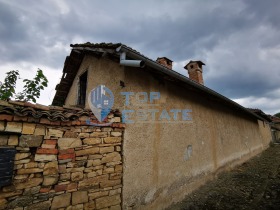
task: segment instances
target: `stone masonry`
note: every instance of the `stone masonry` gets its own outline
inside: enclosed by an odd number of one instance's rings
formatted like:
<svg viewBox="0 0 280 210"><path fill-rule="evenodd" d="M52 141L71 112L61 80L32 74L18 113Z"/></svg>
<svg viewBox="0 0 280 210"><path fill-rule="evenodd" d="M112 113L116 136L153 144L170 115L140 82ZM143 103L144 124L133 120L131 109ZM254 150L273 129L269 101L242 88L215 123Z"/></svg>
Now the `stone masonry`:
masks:
<svg viewBox="0 0 280 210"><path fill-rule="evenodd" d="M75 120L61 121L62 120L51 121L50 119L54 112L58 113L63 111L61 107L49 107L36 105L31 108L27 107L30 111L28 115L24 116L20 116L10 110L15 107L14 103L12 108L4 112L3 107L7 110L7 106L1 106L0 113L0 147L4 148L8 147L17 149L14 162L14 171L11 185L0 187L0 209L27 210L41 210L54 209L65 210L88 209L116 210L121 208L122 178L122 143L124 128L124 124L121 123L120 117L111 113L108 117L108 121L114 121L109 126L103 127L90 126L86 122L87 116L78 116ZM33 113L46 113L39 117ZM63 113L66 117L71 110Z"/></svg>

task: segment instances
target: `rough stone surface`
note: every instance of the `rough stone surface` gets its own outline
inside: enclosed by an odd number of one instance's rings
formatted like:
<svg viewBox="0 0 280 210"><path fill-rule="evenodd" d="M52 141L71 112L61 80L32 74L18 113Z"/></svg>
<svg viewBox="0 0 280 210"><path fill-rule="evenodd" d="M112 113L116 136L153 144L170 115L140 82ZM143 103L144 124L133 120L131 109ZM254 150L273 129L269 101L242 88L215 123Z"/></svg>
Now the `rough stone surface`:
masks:
<svg viewBox="0 0 280 210"><path fill-rule="evenodd" d="M82 143L82 142L80 138L59 138L58 143L59 150L60 149L67 149L72 148L81 147Z"/></svg>
<svg viewBox="0 0 280 210"><path fill-rule="evenodd" d="M8 208L23 207L28 205L32 203L32 197L28 196L20 196L22 197L17 197L16 199L12 201L8 204Z"/></svg>
<svg viewBox="0 0 280 210"><path fill-rule="evenodd" d="M34 134L35 129L36 125L37 124L29 123L23 123L22 134Z"/></svg>
<svg viewBox="0 0 280 210"><path fill-rule="evenodd" d="M7 135L0 135L0 146L6 146L8 144L8 140L9 136Z"/></svg>
<svg viewBox="0 0 280 210"><path fill-rule="evenodd" d="M0 131L4 131L5 127L5 125L4 121L0 121Z"/></svg>
<svg viewBox="0 0 280 210"><path fill-rule="evenodd" d="M56 176L44 176L44 179L42 185L45 186L49 186L54 185L58 182L58 178L60 177Z"/></svg>
<svg viewBox="0 0 280 210"><path fill-rule="evenodd" d="M34 132L34 135L45 135L46 133L46 131L45 126L37 124Z"/></svg>
<svg viewBox="0 0 280 210"><path fill-rule="evenodd" d="M48 129L48 131L47 135L51 137L62 137L64 132L62 130L56 129Z"/></svg>
<svg viewBox="0 0 280 210"><path fill-rule="evenodd" d="M121 200L120 195L113 195L115 196L103 197L96 199L96 209L100 209L105 208L107 207L116 205L121 203Z"/></svg>
<svg viewBox="0 0 280 210"><path fill-rule="evenodd" d="M44 169L43 175L54 175L58 174L58 162L56 161L52 161L54 162L49 162L45 164Z"/></svg>
<svg viewBox="0 0 280 210"><path fill-rule="evenodd" d="M18 144L18 136L16 135L10 135L8 141L8 145L13 146L17 146Z"/></svg>
<svg viewBox="0 0 280 210"><path fill-rule="evenodd" d="M27 207L26 206L26 210L49 210L49 209L51 205L51 201L45 201L37 203L31 205Z"/></svg>
<svg viewBox="0 0 280 210"><path fill-rule="evenodd" d="M42 144L43 138L43 136L27 135L22 135L21 137L20 135L19 146L22 147L38 147Z"/></svg>
<svg viewBox="0 0 280 210"><path fill-rule="evenodd" d="M40 154L36 154L35 157L35 161L42 162L55 161L57 160L57 156L55 155L50 155Z"/></svg>
<svg viewBox="0 0 280 210"><path fill-rule="evenodd" d="M99 147L92 147L94 148L85 149L77 151L76 152L76 156L93 155L92 154L100 153L99 152Z"/></svg>
<svg viewBox="0 0 280 210"><path fill-rule="evenodd" d="M111 144L114 143L120 143L121 141L121 137L106 137L108 138L104 138L104 142L107 143Z"/></svg>
<svg viewBox="0 0 280 210"><path fill-rule="evenodd" d="M70 206L71 198L71 193L65 193L67 194L62 194L54 197L53 200L51 207L51 210L57 209Z"/></svg>
<svg viewBox="0 0 280 210"><path fill-rule="evenodd" d="M85 138L83 141L84 144L91 145L100 144L102 140L101 138Z"/></svg>
<svg viewBox="0 0 280 210"><path fill-rule="evenodd" d="M88 195L87 191L76 191L78 192L73 192L72 195L72 205L74 205L88 202Z"/></svg>
<svg viewBox="0 0 280 210"><path fill-rule="evenodd" d="M22 183L19 183L15 185L15 189L17 189L18 190L32 187L37 186L42 183L43 179L44 178L31 178Z"/></svg>
<svg viewBox="0 0 280 210"><path fill-rule="evenodd" d="M20 160L28 157L32 154L29 153L17 153L15 156L15 160Z"/></svg>
<svg viewBox="0 0 280 210"><path fill-rule="evenodd" d="M21 133L22 131L22 123L18 122L8 122L6 127L5 130L5 131L12 132Z"/></svg>

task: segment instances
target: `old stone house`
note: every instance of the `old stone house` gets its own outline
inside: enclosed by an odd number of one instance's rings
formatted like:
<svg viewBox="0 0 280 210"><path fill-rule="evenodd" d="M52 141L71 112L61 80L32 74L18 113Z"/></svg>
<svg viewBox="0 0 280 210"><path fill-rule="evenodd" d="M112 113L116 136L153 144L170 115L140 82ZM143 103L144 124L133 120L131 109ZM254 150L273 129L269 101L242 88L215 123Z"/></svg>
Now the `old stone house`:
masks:
<svg viewBox="0 0 280 210"><path fill-rule="evenodd" d="M15 160L10 159L5 162L14 163L14 169L3 179L7 182L0 190L0 203L11 209L21 208L32 209L163 209L175 202L182 200L187 194L196 189L218 173L245 161L267 148L271 139L270 127L266 120L236 103L203 85L203 61L190 61L185 67L187 77L172 70L172 60L161 56L155 61L125 45L106 43L94 44L86 43L73 45L70 55L66 57L61 81L57 86L52 106L42 106L16 102L2 104L0 115L1 145Z"/></svg>

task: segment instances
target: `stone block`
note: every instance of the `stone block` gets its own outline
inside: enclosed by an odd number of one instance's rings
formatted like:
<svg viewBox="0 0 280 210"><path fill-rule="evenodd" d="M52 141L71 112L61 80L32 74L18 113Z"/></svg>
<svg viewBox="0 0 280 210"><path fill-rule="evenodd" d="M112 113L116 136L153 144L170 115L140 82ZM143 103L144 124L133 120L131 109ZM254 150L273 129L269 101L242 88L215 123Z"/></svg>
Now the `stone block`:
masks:
<svg viewBox="0 0 280 210"><path fill-rule="evenodd" d="M104 137L104 142L110 144L117 143L121 143L122 140L121 137L106 137L105 139Z"/></svg>
<svg viewBox="0 0 280 210"><path fill-rule="evenodd" d="M76 156L93 155L92 154L100 153L99 152L99 147L92 147L94 148L85 149L76 151Z"/></svg>
<svg viewBox="0 0 280 210"><path fill-rule="evenodd" d="M15 184L15 189L18 190L28 188L34 187L39 185L43 182L43 178L31 178L27 180L23 183L19 183Z"/></svg>
<svg viewBox="0 0 280 210"><path fill-rule="evenodd" d="M70 206L71 204L70 205L71 199L71 193L64 193L66 194L62 194L54 197L52 202L51 209L52 210L53 210L66 207Z"/></svg>
<svg viewBox="0 0 280 210"><path fill-rule="evenodd" d="M101 138L85 138L83 141L84 144L91 145L100 144L102 140Z"/></svg>
<svg viewBox="0 0 280 210"><path fill-rule="evenodd" d="M14 209L16 207L22 207L27 206L31 204L33 199L32 196L21 196L19 197L18 197L8 203L8 209Z"/></svg>
<svg viewBox="0 0 280 210"><path fill-rule="evenodd" d="M21 195L23 191L21 190L15 190L15 189L14 187L13 191L9 192L0 192L0 199L12 197L19 195Z"/></svg>
<svg viewBox="0 0 280 210"><path fill-rule="evenodd" d="M64 174L60 174L59 180L62 181L66 181L70 180L71 176L70 177L70 173L62 173Z"/></svg>
<svg viewBox="0 0 280 210"><path fill-rule="evenodd" d="M16 153L15 158L16 161L19 160L29 157L31 154L32 153Z"/></svg>
<svg viewBox="0 0 280 210"><path fill-rule="evenodd" d="M110 210L122 210L121 205L114 205L116 206L112 206L111 205Z"/></svg>
<svg viewBox="0 0 280 210"><path fill-rule="evenodd" d="M56 145L47 144L43 144L42 143L41 148L50 149L55 149L56 147Z"/></svg>
<svg viewBox="0 0 280 210"><path fill-rule="evenodd" d="M60 138L61 137L63 136L64 132L62 130L56 129L48 129L48 131L47 136Z"/></svg>
<svg viewBox="0 0 280 210"><path fill-rule="evenodd" d="M16 135L10 135L8 141L8 145L13 146L17 146L18 144L18 136Z"/></svg>
<svg viewBox="0 0 280 210"><path fill-rule="evenodd" d="M23 175L18 175L14 176L14 179L19 180L23 179L27 179L29 176L29 174L25 174Z"/></svg>
<svg viewBox="0 0 280 210"><path fill-rule="evenodd" d="M37 148L37 149L36 153L39 154L55 154L53 155L58 154L58 150L56 149L41 148Z"/></svg>
<svg viewBox="0 0 280 210"><path fill-rule="evenodd" d="M63 150L59 150L59 154L71 154L75 152L75 150L73 149L65 149Z"/></svg>
<svg viewBox="0 0 280 210"><path fill-rule="evenodd" d="M66 149L80 147L82 146L82 142L80 138L59 138L58 141L58 145L59 149Z"/></svg>
<svg viewBox="0 0 280 210"><path fill-rule="evenodd" d="M90 137L102 137L100 138L108 137L108 133L106 132L94 132L90 134Z"/></svg>
<svg viewBox="0 0 280 210"><path fill-rule="evenodd" d="M103 188L111 187L121 184L121 180L120 179L118 180L107 180L103 181L100 183L100 187Z"/></svg>
<svg viewBox="0 0 280 210"><path fill-rule="evenodd" d="M38 168L29 168L27 169L19 169L17 170L17 174L21 175L22 174L28 174L39 173L43 171L42 169Z"/></svg>
<svg viewBox="0 0 280 210"><path fill-rule="evenodd" d="M84 172L75 172L71 173L71 181L78 181L82 180L84 176L83 173Z"/></svg>
<svg viewBox="0 0 280 210"><path fill-rule="evenodd" d="M24 168L27 168L25 169L30 168L34 168L38 167L38 163L36 162L31 162L24 164Z"/></svg>
<svg viewBox="0 0 280 210"><path fill-rule="evenodd" d="M67 191L70 191L77 190L78 185L77 184L76 182L72 183L71 183L67 185Z"/></svg>
<svg viewBox="0 0 280 210"><path fill-rule="evenodd" d="M122 190L123 189L120 188L116 189L110 190L109 194L110 196L118 194L121 194Z"/></svg>
<svg viewBox="0 0 280 210"><path fill-rule="evenodd" d="M49 209L51 205L51 201L44 201L42 202L36 203L28 206L24 209L28 210L49 210Z"/></svg>
<svg viewBox="0 0 280 210"><path fill-rule="evenodd" d="M84 204L76 204L78 205L73 205L66 208L65 210L80 210L84 209Z"/></svg>
<svg viewBox="0 0 280 210"><path fill-rule="evenodd" d="M32 160L30 159L21 159L23 160L14 161L14 164L17 165L28 163Z"/></svg>
<svg viewBox="0 0 280 210"><path fill-rule="evenodd" d="M44 177L46 175L57 175L58 173L58 162L56 161L52 161L54 162L49 162L45 164L43 173Z"/></svg>
<svg viewBox="0 0 280 210"><path fill-rule="evenodd" d="M30 188L26 188L24 191L23 195L33 195L39 193L41 186L37 186Z"/></svg>
<svg viewBox="0 0 280 210"><path fill-rule="evenodd" d="M81 138L88 138L89 137L89 133L79 133L78 137Z"/></svg>
<svg viewBox="0 0 280 210"><path fill-rule="evenodd" d="M5 122L4 121L0 121L0 131L4 131L5 127Z"/></svg>
<svg viewBox="0 0 280 210"><path fill-rule="evenodd" d="M44 144L52 145L56 145L57 144L57 140L51 139L46 139L45 141L44 139Z"/></svg>
<svg viewBox="0 0 280 210"><path fill-rule="evenodd" d="M37 124L31 123L23 123L22 134L34 134L35 129L36 125Z"/></svg>
<svg viewBox="0 0 280 210"><path fill-rule="evenodd" d="M71 159L69 160L75 159L75 153L70 154L72 153L68 154L59 154L58 157L59 160L66 160Z"/></svg>
<svg viewBox="0 0 280 210"><path fill-rule="evenodd" d="M63 136L63 138L77 138L78 137L78 133L69 131L66 131Z"/></svg>
<svg viewBox="0 0 280 210"><path fill-rule="evenodd" d="M110 180L115 180L123 178L122 177L122 173L113 173L111 174L110 175Z"/></svg>
<svg viewBox="0 0 280 210"><path fill-rule="evenodd" d="M91 210L96 209L95 206L95 202L93 201L94 202L89 202L84 204L84 209L87 210Z"/></svg>
<svg viewBox="0 0 280 210"><path fill-rule="evenodd" d="M46 130L45 126L41 125L38 125L37 123L34 133L34 135L44 135L42 136L46 135Z"/></svg>
<svg viewBox="0 0 280 210"><path fill-rule="evenodd" d="M112 128L110 127L102 127L101 130L103 132L108 132L112 131Z"/></svg>
<svg viewBox="0 0 280 210"><path fill-rule="evenodd" d="M0 121L4 121L4 120L8 121L12 121L13 119L13 115L1 114L0 117Z"/></svg>
<svg viewBox="0 0 280 210"><path fill-rule="evenodd" d="M121 134L123 133L119 132L112 131L111 134L111 136L115 137L119 137L123 135Z"/></svg>
<svg viewBox="0 0 280 210"><path fill-rule="evenodd" d="M21 133L22 131L22 123L20 122L8 122L6 127L5 130L5 131L10 132Z"/></svg>
<svg viewBox="0 0 280 210"><path fill-rule="evenodd" d="M0 146L6 146L8 144L8 140L9 136L7 135L0 135Z"/></svg>
<svg viewBox="0 0 280 210"><path fill-rule="evenodd" d="M96 209L100 209L108 207L117 205L121 203L121 200L120 195L115 195L111 196L103 197L96 199Z"/></svg>
<svg viewBox="0 0 280 210"><path fill-rule="evenodd" d="M104 156L101 160L102 163L115 162L120 161L121 159L121 155L117 152L114 152L106 154L106 156Z"/></svg>
<svg viewBox="0 0 280 210"><path fill-rule="evenodd" d="M114 168L104 168L103 172L104 174L109 173L114 173Z"/></svg>
<svg viewBox="0 0 280 210"><path fill-rule="evenodd" d="M67 187L67 184L58 184L60 185L55 185L54 189L56 193L57 192L66 191Z"/></svg>
<svg viewBox="0 0 280 210"><path fill-rule="evenodd" d="M114 147L112 146L108 147L102 147L100 148L100 152L101 154L114 152Z"/></svg>
<svg viewBox="0 0 280 210"><path fill-rule="evenodd" d="M8 201L6 199L2 198L0 198L0 210L2 210L6 209L7 203Z"/></svg>
<svg viewBox="0 0 280 210"><path fill-rule="evenodd" d="M37 147L41 146L43 140L43 136L27 135L24 135L20 136L19 142L19 146L22 147Z"/></svg>
<svg viewBox="0 0 280 210"><path fill-rule="evenodd" d="M40 162L44 162L55 161L57 160L57 156L55 155L38 154L35 154L35 161Z"/></svg>
<svg viewBox="0 0 280 210"><path fill-rule="evenodd" d="M99 183L103 181L103 183L106 179L107 181L109 177L106 173L106 175L102 175L98 176L92 178L84 179L83 180L79 182L79 189L88 188L90 188L96 185L100 186L99 185Z"/></svg>
<svg viewBox="0 0 280 210"><path fill-rule="evenodd" d="M76 191L78 192L73 192L72 195L72 205L74 205L88 202L88 195L87 191Z"/></svg>
<svg viewBox="0 0 280 210"><path fill-rule="evenodd" d="M44 179L42 185L44 186L48 186L55 185L58 181L59 176L58 175L56 176L44 176Z"/></svg>
<svg viewBox="0 0 280 210"><path fill-rule="evenodd" d="M100 191L98 192L91 193L87 196L89 196L89 200L91 201L96 199L97 198L104 197L109 195L109 191Z"/></svg>

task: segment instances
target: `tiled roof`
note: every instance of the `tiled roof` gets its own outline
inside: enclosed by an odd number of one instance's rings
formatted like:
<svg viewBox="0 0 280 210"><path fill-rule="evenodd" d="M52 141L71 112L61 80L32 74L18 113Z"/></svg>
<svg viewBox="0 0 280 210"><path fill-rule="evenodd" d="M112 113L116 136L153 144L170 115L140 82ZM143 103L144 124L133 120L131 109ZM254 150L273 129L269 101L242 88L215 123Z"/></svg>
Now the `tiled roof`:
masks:
<svg viewBox="0 0 280 210"><path fill-rule="evenodd" d="M37 104L33 104L28 102L14 101L10 101L8 102L0 100L0 115L11 115L21 117L29 117L33 118L38 119L44 118L49 120L50 121L61 121L66 122L76 120L83 116L89 117L92 119L96 119L92 112L88 109L74 108L68 107L48 106ZM112 113L116 116L120 116L121 115L118 110L114 110L110 113Z"/></svg>
<svg viewBox="0 0 280 210"><path fill-rule="evenodd" d="M271 117L263 112L262 110L255 108L248 108L246 109L254 113L270 122L272 121Z"/></svg>

